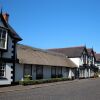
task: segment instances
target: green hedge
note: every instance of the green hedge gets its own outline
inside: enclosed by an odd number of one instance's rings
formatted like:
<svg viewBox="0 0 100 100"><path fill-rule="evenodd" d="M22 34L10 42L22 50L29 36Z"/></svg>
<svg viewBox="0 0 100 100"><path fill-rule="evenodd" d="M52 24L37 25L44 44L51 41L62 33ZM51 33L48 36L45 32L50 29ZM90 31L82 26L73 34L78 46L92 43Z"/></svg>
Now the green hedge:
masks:
<svg viewBox="0 0 100 100"><path fill-rule="evenodd" d="M65 81L70 80L72 79L64 78L53 78L51 79L47 79L35 80L27 80L19 81L19 84L22 85L33 85L37 84L50 83L54 82Z"/></svg>
<svg viewBox="0 0 100 100"><path fill-rule="evenodd" d="M32 76L28 75L25 75L24 77L24 81L25 80L27 81L32 80Z"/></svg>

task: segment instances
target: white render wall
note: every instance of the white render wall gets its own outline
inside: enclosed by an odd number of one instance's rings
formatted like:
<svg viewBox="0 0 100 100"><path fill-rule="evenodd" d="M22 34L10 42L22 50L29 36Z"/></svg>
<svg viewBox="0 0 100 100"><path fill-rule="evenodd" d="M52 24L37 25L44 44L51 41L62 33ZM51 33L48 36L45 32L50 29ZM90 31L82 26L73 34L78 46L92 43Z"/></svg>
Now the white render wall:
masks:
<svg viewBox="0 0 100 100"><path fill-rule="evenodd" d="M62 75L64 78L68 78L69 74L69 72L70 71L66 70L66 67L62 67Z"/></svg>
<svg viewBox="0 0 100 100"><path fill-rule="evenodd" d="M94 75L94 71L90 69L90 77L93 77Z"/></svg>
<svg viewBox="0 0 100 100"><path fill-rule="evenodd" d="M89 76L89 70L87 69L85 69L85 78L88 78Z"/></svg>
<svg viewBox="0 0 100 100"><path fill-rule="evenodd" d="M5 77L7 79L0 80L0 85L2 85L11 84L12 80L11 78L12 76L11 72L12 70L11 66L13 65L10 63L6 63L6 67L4 68L6 68Z"/></svg>
<svg viewBox="0 0 100 100"><path fill-rule="evenodd" d="M68 58L73 62L79 67L81 64L82 66L82 62L81 58Z"/></svg>
<svg viewBox="0 0 100 100"><path fill-rule="evenodd" d="M16 64L15 69L15 80L16 82L20 80L23 80L23 73L24 69L23 68L23 64Z"/></svg>
<svg viewBox="0 0 100 100"><path fill-rule="evenodd" d="M68 78L76 77L75 76L75 70L70 68L69 70L69 74Z"/></svg>
<svg viewBox="0 0 100 100"><path fill-rule="evenodd" d="M100 71L100 62L95 62L95 67L96 65L99 69Z"/></svg>
<svg viewBox="0 0 100 100"><path fill-rule="evenodd" d="M20 80L23 80L24 74L24 64L16 64L15 69L15 80L16 82ZM36 78L36 66L34 65L32 65L32 79L35 80ZM29 67L30 67L30 66L29 65Z"/></svg>
<svg viewBox="0 0 100 100"><path fill-rule="evenodd" d="M62 75L63 77L67 77L66 70L67 69L63 67L62 70Z"/></svg>
<svg viewBox="0 0 100 100"><path fill-rule="evenodd" d="M71 69L71 76L74 77L75 77L75 69Z"/></svg>
<svg viewBox="0 0 100 100"><path fill-rule="evenodd" d="M23 80L24 72L24 65L22 64L16 64L15 71L15 80L16 82L20 80ZM63 67L62 68L62 76L65 78L73 78L71 77L76 75L75 74L74 70L69 68ZM51 77L51 66L43 66L43 79L50 79ZM36 78L36 66L34 65L32 65L32 80L35 80ZM30 66L29 65L29 67L30 67Z"/></svg>
<svg viewBox="0 0 100 100"><path fill-rule="evenodd" d="M51 77L51 66L43 66L43 78L46 79L50 79Z"/></svg>
<svg viewBox="0 0 100 100"><path fill-rule="evenodd" d="M35 80L36 78L36 66L34 65L32 65L32 80Z"/></svg>

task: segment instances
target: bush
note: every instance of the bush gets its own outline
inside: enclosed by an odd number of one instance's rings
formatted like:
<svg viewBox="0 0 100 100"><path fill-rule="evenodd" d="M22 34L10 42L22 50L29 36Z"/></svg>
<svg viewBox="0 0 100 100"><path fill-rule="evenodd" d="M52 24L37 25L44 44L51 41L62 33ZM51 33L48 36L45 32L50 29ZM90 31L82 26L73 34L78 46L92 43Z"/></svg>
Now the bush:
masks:
<svg viewBox="0 0 100 100"><path fill-rule="evenodd" d="M50 83L54 82L65 81L70 80L72 79L64 78L53 78L51 79L47 79L35 80L27 80L19 81L19 84L22 85L33 85L37 84Z"/></svg>
<svg viewBox="0 0 100 100"><path fill-rule="evenodd" d="M25 75L24 78L24 80L32 80L32 76L30 75Z"/></svg>
<svg viewBox="0 0 100 100"><path fill-rule="evenodd" d="M99 76L97 71L95 74L94 72L94 78L97 78Z"/></svg>

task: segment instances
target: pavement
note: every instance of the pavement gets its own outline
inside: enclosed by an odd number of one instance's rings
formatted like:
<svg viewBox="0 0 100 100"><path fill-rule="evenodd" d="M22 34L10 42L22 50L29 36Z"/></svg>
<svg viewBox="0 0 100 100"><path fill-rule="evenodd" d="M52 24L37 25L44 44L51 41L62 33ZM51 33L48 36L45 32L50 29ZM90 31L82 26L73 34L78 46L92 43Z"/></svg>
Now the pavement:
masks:
<svg viewBox="0 0 100 100"><path fill-rule="evenodd" d="M50 86L58 85L63 83L64 84L72 83L80 80L73 80L71 81L64 81L51 83L40 84L34 85L29 85L25 86L21 85L11 86L0 87L0 93L10 92L17 91L21 91L31 89L40 88Z"/></svg>
<svg viewBox="0 0 100 100"><path fill-rule="evenodd" d="M8 91L0 93L0 100L100 100L100 78L96 78L98 79L86 79L70 81L61 82L45 84L35 85L35 87L33 86L20 86L8 87L8 89L12 90L13 87L13 91ZM7 87L6 88L5 86L5 90L7 90ZM3 91L4 89L4 88L2 88ZM0 89L1 90L1 87ZM19 89L21 90L18 90ZM16 91L17 90L19 91Z"/></svg>

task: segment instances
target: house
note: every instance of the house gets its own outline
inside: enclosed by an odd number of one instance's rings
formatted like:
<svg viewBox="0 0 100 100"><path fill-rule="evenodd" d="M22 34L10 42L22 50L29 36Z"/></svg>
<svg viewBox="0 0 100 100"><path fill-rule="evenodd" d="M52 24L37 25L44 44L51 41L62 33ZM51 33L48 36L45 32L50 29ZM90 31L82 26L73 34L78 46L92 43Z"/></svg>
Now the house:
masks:
<svg viewBox="0 0 100 100"><path fill-rule="evenodd" d="M38 79L43 79L58 78L63 77L70 78L75 77L75 69L76 65L64 55L62 54L54 53L50 52L40 49L35 48L20 44L18 44L17 47L17 55L18 63L16 65L15 79L16 81L21 80L23 80L23 77L26 75L31 75L33 80Z"/></svg>
<svg viewBox="0 0 100 100"><path fill-rule="evenodd" d="M0 85L4 85L13 83L15 80L15 71L16 55L16 46L17 42L21 41L22 40L21 38L14 30L9 24L8 19L9 19L9 15L6 13L4 14L3 15L1 10L0 17Z"/></svg>
<svg viewBox="0 0 100 100"><path fill-rule="evenodd" d="M97 71L98 73L98 68L95 64L96 62L96 58L95 51L91 48L87 48L88 54L88 64L91 70L89 71L91 71L90 74L91 78Z"/></svg>
<svg viewBox="0 0 100 100"><path fill-rule="evenodd" d="M99 78L100 76L100 53L95 53L96 61L95 62L95 66L97 66L99 74Z"/></svg>
<svg viewBox="0 0 100 100"><path fill-rule="evenodd" d="M79 46L81 47L75 47L63 48L49 49L47 50L50 51L66 54L65 55L78 66L76 70L76 76L75 74L76 78L84 78L93 77L95 72L96 67L94 61L95 61L95 57L93 49L88 49L84 46Z"/></svg>
<svg viewBox="0 0 100 100"><path fill-rule="evenodd" d="M75 68L78 66L74 63L63 54L54 53L44 50L35 48L20 44L17 43L22 40L21 38L10 25L9 22L9 14L5 13L4 15L1 10L0 17L0 57L1 55L0 62L0 85L5 85L12 84L19 81L19 80L23 80L24 76L27 75L31 75L33 80L38 79L44 79L60 77L72 78L75 77Z"/></svg>

